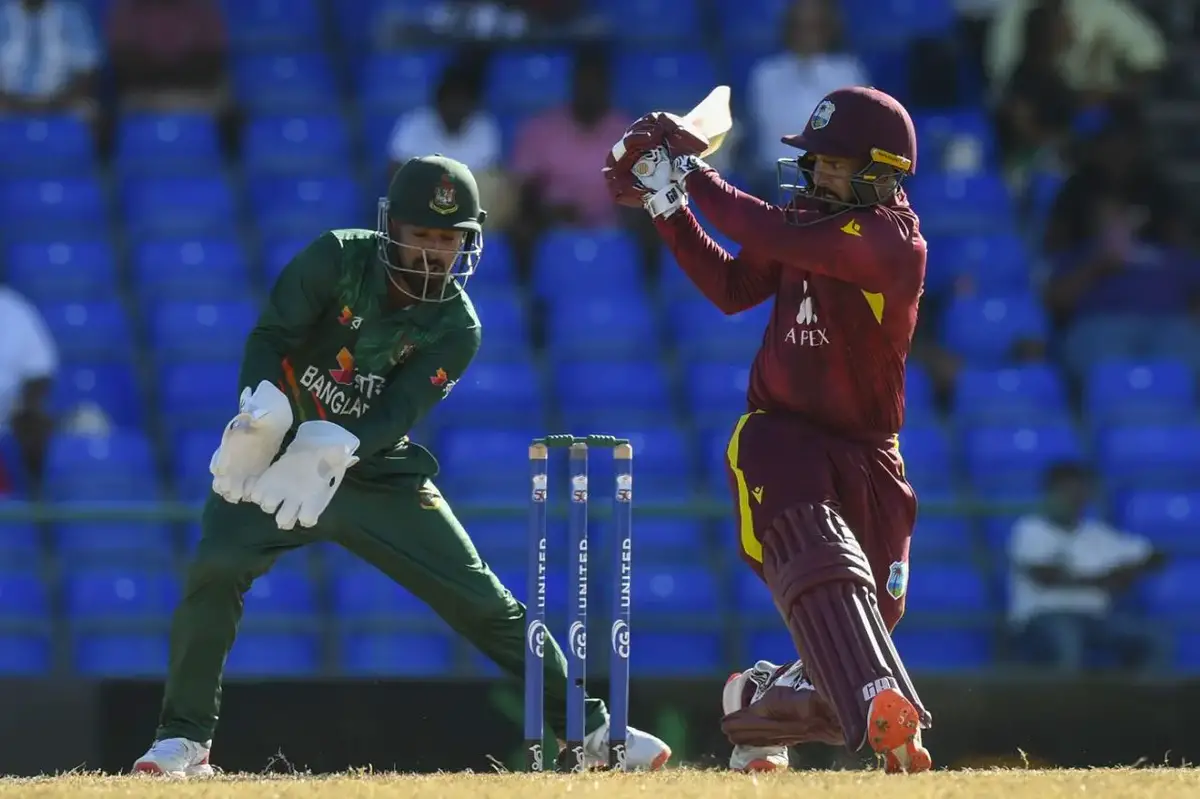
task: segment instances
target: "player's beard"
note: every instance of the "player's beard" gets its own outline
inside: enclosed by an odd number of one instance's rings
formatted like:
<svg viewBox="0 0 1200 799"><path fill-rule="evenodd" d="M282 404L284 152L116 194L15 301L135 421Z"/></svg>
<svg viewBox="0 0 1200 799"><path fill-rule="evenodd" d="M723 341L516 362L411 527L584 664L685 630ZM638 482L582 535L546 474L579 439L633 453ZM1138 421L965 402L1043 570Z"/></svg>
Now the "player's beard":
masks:
<svg viewBox="0 0 1200 799"><path fill-rule="evenodd" d="M443 292L449 273L449 267L439 258L426 256L418 253L407 266L408 271L400 273L400 278L405 281L409 289L418 297L423 299L440 298Z"/></svg>

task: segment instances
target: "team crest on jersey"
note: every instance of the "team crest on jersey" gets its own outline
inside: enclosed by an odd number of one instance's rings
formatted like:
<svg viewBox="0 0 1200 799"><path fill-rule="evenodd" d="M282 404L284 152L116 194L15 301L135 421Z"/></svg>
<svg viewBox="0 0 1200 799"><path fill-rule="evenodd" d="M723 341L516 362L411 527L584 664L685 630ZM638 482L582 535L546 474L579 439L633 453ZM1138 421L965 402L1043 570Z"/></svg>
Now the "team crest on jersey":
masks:
<svg viewBox="0 0 1200 799"><path fill-rule="evenodd" d="M909 576L908 563L898 561L892 563L889 569L888 579L886 585L888 593L896 599L900 599L905 595Z"/></svg>
<svg viewBox="0 0 1200 799"><path fill-rule="evenodd" d="M447 215L457 212L459 208L456 198L456 190L454 182L450 174L444 174L439 184L435 189L433 198L430 202L430 208L438 214Z"/></svg>
<svg viewBox="0 0 1200 799"><path fill-rule="evenodd" d="M836 109L834 103L828 100L823 100L815 109L810 119L810 125L813 130L820 130L827 126L830 122L832 116Z"/></svg>

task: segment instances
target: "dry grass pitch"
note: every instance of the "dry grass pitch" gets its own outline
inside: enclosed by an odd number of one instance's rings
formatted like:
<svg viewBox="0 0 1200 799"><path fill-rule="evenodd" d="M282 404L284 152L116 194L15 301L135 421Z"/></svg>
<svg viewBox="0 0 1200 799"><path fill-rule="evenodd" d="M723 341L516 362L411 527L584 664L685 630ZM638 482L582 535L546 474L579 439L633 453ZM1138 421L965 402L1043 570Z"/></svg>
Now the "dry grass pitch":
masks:
<svg viewBox="0 0 1200 799"><path fill-rule="evenodd" d="M994 770L939 772L911 777L889 777L877 772L802 772L754 777L719 772L681 769L650 775L595 774L586 776L495 774L450 774L419 776L387 774L352 774L321 777L271 777L240 775L182 782L145 777L113 777L89 775L0 780L0 797L37 797L41 799L335 799L583 799L758 799L769 797L808 799L888 799L947 799L962 797L973 799L1075 799L1162 799L1200 796L1200 769L1145 769L1063 770Z"/></svg>

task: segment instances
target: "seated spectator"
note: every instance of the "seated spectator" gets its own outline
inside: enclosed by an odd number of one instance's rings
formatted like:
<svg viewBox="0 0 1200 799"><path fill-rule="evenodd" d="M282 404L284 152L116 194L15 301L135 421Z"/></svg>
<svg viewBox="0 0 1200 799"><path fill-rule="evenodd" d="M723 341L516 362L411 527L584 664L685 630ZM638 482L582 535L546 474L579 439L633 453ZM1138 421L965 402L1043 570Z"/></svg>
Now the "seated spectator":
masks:
<svg viewBox="0 0 1200 799"><path fill-rule="evenodd" d="M1191 349L1200 343L1200 333L1191 317L1200 299L1200 276L1193 258L1182 248L1186 237L1179 198L1147 156L1146 137L1137 120L1119 117L1110 122L1085 151L1084 160L1062 186L1048 220L1045 249L1053 264L1045 299L1058 324L1066 329L1062 354L1068 367L1078 376L1099 357L1138 357L1176 353L1200 364L1200 356Z"/></svg>
<svg viewBox="0 0 1200 799"><path fill-rule="evenodd" d="M1015 523L1009 545L1011 592L1009 621L1027 659L1072 674L1089 669L1113 656L1127 667L1150 673L1165 666L1165 649L1159 636L1141 619L1128 618L1114 612L1114 599L1148 571L1162 563L1163 557L1143 538L1117 530L1100 521L1084 517L1092 499L1093 481L1090 471L1079 463L1061 463L1048 470L1045 482L1045 506L1042 512L1021 518Z"/></svg>
<svg viewBox="0 0 1200 799"><path fill-rule="evenodd" d="M225 104L227 33L217 0L115 0L108 21L109 45L120 102L126 110L140 109L217 111Z"/></svg>
<svg viewBox="0 0 1200 799"><path fill-rule="evenodd" d="M0 327L4 332L0 337L0 433L7 432L12 435L23 462L9 465L22 467L36 486L42 474L45 453L53 427L53 420L48 408L49 393L58 365L57 351L53 340L38 310L22 296L10 288L0 285Z"/></svg>
<svg viewBox="0 0 1200 799"><path fill-rule="evenodd" d="M611 106L609 60L603 49L589 47L578 51L574 68L571 100L565 107L553 109L527 121L519 132L513 157L513 171L522 182L518 230L514 228L523 245L529 245L543 230L556 225L573 225L583 227L602 227L616 225L620 218L607 192L600 169L613 144L621 139L632 119Z"/></svg>
<svg viewBox="0 0 1200 799"><path fill-rule="evenodd" d="M78 113L90 120L96 115L95 81L101 56L92 22L81 5L69 0L5 0L0 17L0 111L12 114L46 111Z"/></svg>
<svg viewBox="0 0 1200 799"><path fill-rule="evenodd" d="M503 169L501 135L498 123L490 112L482 106L485 60L469 59L452 64L443 72L436 90L433 104L403 114L394 127L389 144L389 156L393 171L410 158L439 152L469 165L479 182L482 206L488 211L487 230L503 229L511 219L515 206L511 182Z"/></svg>
<svg viewBox="0 0 1200 799"><path fill-rule="evenodd" d="M1072 31L1061 2L1055 0L1029 10L1025 18L1023 55L1004 88L996 114L998 142L1004 165L1020 183L1021 174L1037 161L1054 160L1057 148L1069 132L1078 104L1077 96L1068 85L1060 67L1061 59L1071 44Z"/></svg>
<svg viewBox="0 0 1200 799"><path fill-rule="evenodd" d="M1060 56L1061 66L1068 85L1091 101L1106 102L1123 97L1136 96L1148 77L1158 72L1167 61L1166 45L1161 34L1150 19L1130 0L1049 0L1050 5L1060 5L1072 29L1071 44ZM1034 7L1045 4L1047 0L1010 0L997 6L987 44L988 77L996 91L1002 91L1009 83L1026 48L1023 40L1025 15Z"/></svg>
<svg viewBox="0 0 1200 799"><path fill-rule="evenodd" d="M454 40L482 40L491 41L541 39L554 39L560 42L565 38L592 36L603 32L603 21L596 15L585 14L580 0L444 0L415 9L409 4L383 5L376 24L378 42L385 47L426 40L431 36Z"/></svg>
<svg viewBox="0 0 1200 799"><path fill-rule="evenodd" d="M835 7L829 0L793 0L787 8L783 29L785 51L763 59L754 66L749 77L747 104L756 129L747 166L753 183L772 187L768 197L773 196L776 182L776 160L781 157L795 157L795 150L781 143L781 137L801 131L819 102L828 92L847 86L868 84L869 80L864 67L855 55L838 51L840 24Z"/></svg>

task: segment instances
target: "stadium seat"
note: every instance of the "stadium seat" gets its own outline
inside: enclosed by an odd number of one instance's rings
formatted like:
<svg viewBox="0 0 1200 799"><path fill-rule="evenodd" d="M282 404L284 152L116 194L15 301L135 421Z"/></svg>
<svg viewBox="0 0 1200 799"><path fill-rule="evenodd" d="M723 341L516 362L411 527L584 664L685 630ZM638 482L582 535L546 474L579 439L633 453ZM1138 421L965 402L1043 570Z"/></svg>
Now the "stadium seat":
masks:
<svg viewBox="0 0 1200 799"><path fill-rule="evenodd" d="M243 133L243 146L245 167L251 176L269 176L274 175L310 177L317 174L348 173L351 163L349 134L344 120L337 115L325 114L304 116L284 115L261 116L250 119Z"/></svg>
<svg viewBox="0 0 1200 799"><path fill-rule="evenodd" d="M720 634L705 632L683 632L648 629L638 631L636 640L637 654L629 660L631 673L638 676L709 676L726 664Z"/></svg>
<svg viewBox="0 0 1200 799"><path fill-rule="evenodd" d="M316 635L304 633L259 633L249 632L238 637L229 655L225 669L226 677L304 677L314 675L320 667L322 659L320 641Z"/></svg>
<svg viewBox="0 0 1200 799"><path fill-rule="evenodd" d="M122 187L122 204L126 227L134 239L158 237L226 237L236 234L240 221L232 188L224 178L217 176L197 176L193 177L151 177L126 179Z"/></svg>
<svg viewBox="0 0 1200 799"><path fill-rule="evenodd" d="M704 40L705 32L702 23L702 9L700 0L597 0L592 5L610 25L618 25L624 33L621 38L621 45L629 47L639 47L670 45L690 45ZM662 25L663 19L671 19L671 25Z"/></svg>
<svg viewBox="0 0 1200 799"><path fill-rule="evenodd" d="M92 568L72 566L64 578L64 609L70 621L81 624L120 621L144 620L166 621L179 599L181 586L174 574L164 571L148 571L141 567L124 567Z"/></svg>
<svg viewBox="0 0 1200 799"><path fill-rule="evenodd" d="M280 238L271 238L266 241L263 248L262 262L264 271L262 276L266 286L272 286L289 262L312 242L314 236L287 236Z"/></svg>
<svg viewBox="0 0 1200 799"><path fill-rule="evenodd" d="M51 608L50 596L46 586L36 573L9 571L2 571L0 575L0 626L7 628L33 626L49 621Z"/></svg>
<svg viewBox="0 0 1200 799"><path fill-rule="evenodd" d="M921 210L923 232L927 235L993 234L998 230L1011 230L1014 223L1013 204L1006 185L999 175L990 173L962 174L932 172L919 174L904 184L914 205Z"/></svg>
<svg viewBox="0 0 1200 799"><path fill-rule="evenodd" d="M1197 413L1196 378L1186 363L1175 361L1104 361L1093 366L1086 376L1084 394L1084 409L1090 422L1097 425L1133 423L1189 421Z"/></svg>
<svg viewBox="0 0 1200 799"><path fill-rule="evenodd" d="M82 676L97 678L159 677L167 672L169 641L165 634L119 633L110 634L81 634L74 637L73 664L76 673Z"/></svg>
<svg viewBox="0 0 1200 799"><path fill-rule="evenodd" d="M415 621L427 621L435 615L430 607L392 579L377 569L357 564L333 576L331 590L333 611L343 625L355 623L379 625L383 623L394 625L411 624Z"/></svg>
<svg viewBox="0 0 1200 799"><path fill-rule="evenodd" d="M1147 610L1155 617L1178 621L1193 621L1200 610L1200 558L1182 558L1171 561L1160 571L1145 578L1146 588L1143 594Z"/></svg>
<svg viewBox="0 0 1200 799"><path fill-rule="evenodd" d="M437 419L458 420L474 423L518 422L522 419L541 419L545 412L545 396L538 371L531 360L514 358L510 360L484 360L472 363L453 391L439 406L435 412Z"/></svg>
<svg viewBox="0 0 1200 799"><path fill-rule="evenodd" d="M131 430L115 430L107 435L93 436L60 433L51 438L46 461L46 482L51 494L58 499L84 500L88 499L110 501L152 499L156 497L154 456L151 443L142 432Z"/></svg>
<svg viewBox="0 0 1200 799"><path fill-rule="evenodd" d="M993 663L994 637L992 630L986 627L974 626L962 629L954 628L950 629L919 627L908 622L898 628L893 635L893 640L910 673L959 671L986 668Z"/></svg>
<svg viewBox="0 0 1200 799"><path fill-rule="evenodd" d="M530 353L529 326L527 320L527 304L524 292L511 288L498 288L490 286L476 286L470 281L467 287L468 294L484 329L484 343L479 358L528 358Z"/></svg>
<svg viewBox="0 0 1200 799"><path fill-rule="evenodd" d="M350 177L330 177L326 178L269 178L252 180L249 193L261 234L268 238L296 237L310 240L329 229L361 227L368 224L373 230L373 217L367 215L361 186Z"/></svg>
<svg viewBox="0 0 1200 799"><path fill-rule="evenodd" d="M108 236L108 213L103 193L96 179L72 175L51 179L23 178L0 182L0 227L9 241L20 240L88 239Z"/></svg>
<svg viewBox="0 0 1200 799"><path fill-rule="evenodd" d="M1060 424L1039 426L986 426L966 431L965 436L967 470L975 487L984 491L1007 490L1035 490L1041 487L1045 469L1054 463L1066 460L1079 461L1083 455L1082 443L1073 427Z"/></svg>
<svg viewBox="0 0 1200 799"><path fill-rule="evenodd" d="M0 120L0 173L12 176L65 177L89 173L95 167L95 146L91 130L83 119L73 114L17 115Z"/></svg>
<svg viewBox="0 0 1200 799"><path fill-rule="evenodd" d="M717 582L708 567L674 563L670 561L638 562L632 576L633 581L632 590L637 599L637 607L639 615L653 616L657 614L681 614L686 615L712 613L724 605Z"/></svg>
<svg viewBox="0 0 1200 799"><path fill-rule="evenodd" d="M953 34L956 18L953 0L842 0L842 14L844 19L854 21L847 28L847 35L857 51L867 51L905 45L915 37L938 37Z"/></svg>
<svg viewBox="0 0 1200 799"><path fill-rule="evenodd" d="M176 495L182 501L204 502L211 492L213 477L208 469L213 454L219 446L223 429L220 423L194 428L194 422L180 422L172 425L173 420L167 420L173 435L171 439L172 473ZM233 412L227 406L221 405L224 417L231 417Z"/></svg>
<svg viewBox="0 0 1200 799"><path fill-rule="evenodd" d="M997 153L992 121L983 108L966 107L959 109L928 111L916 110L912 115L921 152L922 171L930 161L938 168L944 169L948 166L944 159L948 149L963 141L970 142L985 163L992 163Z"/></svg>
<svg viewBox="0 0 1200 799"><path fill-rule="evenodd" d="M676 517L638 519L635 523L635 547L638 553L669 553L675 550L691 553L705 552L710 546L704 523L692 519ZM613 548L613 523L609 520L593 526L595 531L589 530L589 535L594 535L599 543L602 558L609 559ZM635 499L639 496L635 487ZM635 451L635 465L638 456Z"/></svg>
<svg viewBox="0 0 1200 799"><path fill-rule="evenodd" d="M240 367L238 360L196 363L174 362L164 365L160 379L159 411L165 416L169 428L174 431L186 427L208 427L219 431L236 412L240 391L238 379Z"/></svg>
<svg viewBox="0 0 1200 799"><path fill-rule="evenodd" d="M58 349L60 358L66 361L81 361L126 360L133 349L131 325L123 307L116 299L84 302L60 302L39 305L39 309Z"/></svg>
<svg viewBox="0 0 1200 799"><path fill-rule="evenodd" d="M122 428L135 428L143 425L145 412L133 367L123 362L107 363L85 364L70 363L62 365L55 377L50 400L51 406L57 412L64 413L85 405L91 405L101 409L113 424Z"/></svg>
<svg viewBox="0 0 1200 799"><path fill-rule="evenodd" d="M500 52L493 60L487 75L486 97L488 107L495 112L514 111L532 113L565 103L569 94L569 84L573 70L571 56L565 52L555 51L540 52L536 51L506 50Z"/></svg>
<svg viewBox="0 0 1200 799"><path fill-rule="evenodd" d="M32 523L17 521L0 521L0 569L16 569L34 566L41 557L41 546L40 537L37 527ZM0 503L0 507L6 507L8 503Z"/></svg>
<svg viewBox="0 0 1200 799"><path fill-rule="evenodd" d="M905 474L914 482L924 487L939 489L953 488L955 475L953 446L950 437L944 429L935 425L914 423L903 428L899 435L899 450L904 461Z"/></svg>
<svg viewBox="0 0 1200 799"><path fill-rule="evenodd" d="M103 239L88 241L59 241L53 238L45 241L16 242L9 245L6 251L7 268L5 282L35 304L50 302L110 300L115 298L118 284L116 260L112 247Z"/></svg>
<svg viewBox="0 0 1200 799"><path fill-rule="evenodd" d="M508 290L520 284L520 279L517 273L516 257L509 237L503 233L489 233L485 235L482 263L468 282L468 289L479 289Z"/></svg>
<svg viewBox="0 0 1200 799"><path fill-rule="evenodd" d="M597 361L571 360L558 363L553 372L554 393L563 409L570 413L585 413L595 411L617 413L623 410L632 415L660 410L668 406L670 400L667 383L658 362L645 360L635 361Z"/></svg>
<svg viewBox="0 0 1200 799"><path fill-rule="evenodd" d="M748 362L725 362L706 359L700 359L687 364L684 373L684 394L687 398L694 417L702 421L709 420L714 422L729 421L746 411L750 366Z"/></svg>
<svg viewBox="0 0 1200 799"><path fill-rule="evenodd" d="M438 478L441 488L458 503L468 505L473 502L485 502L490 505L526 507L530 489L529 484L528 448L532 439L546 434L546 430L532 427L497 427L456 424L441 430L436 446L440 461L453 467L443 469Z"/></svg>
<svg viewBox="0 0 1200 799"><path fill-rule="evenodd" d="M220 138L216 121L211 115L187 113L155 114L146 113L122 116L119 120L116 135L117 164L120 173L126 176L143 176L190 175L209 173L224 167Z"/></svg>
<svg viewBox="0 0 1200 799"><path fill-rule="evenodd" d="M406 50L399 52L374 52L363 61L357 80L357 93L360 104L366 112L386 114L389 129L399 114L423 106L431 101L442 71L450 57L445 50Z"/></svg>
<svg viewBox="0 0 1200 799"><path fill-rule="evenodd" d="M700 102L719 82L715 65L707 54L701 51L685 52L671 52L655 50L631 50L618 52L614 66L613 88L615 103L622 108L658 108L683 114ZM683 2L671 6L687 6ZM660 29L664 26L652 26Z"/></svg>
<svg viewBox="0 0 1200 799"><path fill-rule="evenodd" d="M276 48L293 50L319 44L324 38L324 20L321 8L317 0L223 0L222 6L232 42L237 49L261 51Z"/></svg>
<svg viewBox="0 0 1200 799"><path fill-rule="evenodd" d="M152 308L150 326L156 356L166 359L203 359L228 360L240 358L247 338L257 321L258 309L253 301L200 302L182 301L162 302Z"/></svg>
<svg viewBox="0 0 1200 799"><path fill-rule="evenodd" d="M140 521L80 521L59 523L52 528L52 537L56 553L67 561L94 563L101 560L129 562L133 559L143 564L146 560L161 564L166 563L176 555L175 538L170 526L161 523Z"/></svg>
<svg viewBox="0 0 1200 799"><path fill-rule="evenodd" d="M1119 506L1119 524L1126 529L1144 536L1160 547L1175 552L1192 552L1200 555L1200 492L1175 492L1150 489L1126 494Z"/></svg>
<svg viewBox="0 0 1200 799"><path fill-rule="evenodd" d="M350 634L342 636L340 644L340 656L341 672L346 675L362 677L369 676L384 677L444 675L452 668L453 639L447 635L411 633L389 633L385 634Z"/></svg>
<svg viewBox="0 0 1200 799"><path fill-rule="evenodd" d="M589 357L615 358L637 356L644 357L658 353L657 315L639 292L619 298L601 296L570 301L550 302L547 323L547 342L555 359L566 359Z"/></svg>
<svg viewBox="0 0 1200 799"><path fill-rule="evenodd" d="M333 68L327 55L319 51L283 54L261 53L242 55L235 58L231 69L235 95L242 106L252 113L289 113L307 111L321 112L338 105L338 89Z"/></svg>
<svg viewBox="0 0 1200 799"><path fill-rule="evenodd" d="M935 560L964 560L973 556L979 543L973 526L968 520L959 517L937 516L923 513L918 515L918 520L910 544L910 559L915 563L923 563Z"/></svg>
<svg viewBox="0 0 1200 799"><path fill-rule="evenodd" d="M316 588L308 575L293 569L283 568L277 564L271 571L256 578L244 598L245 615L242 623L251 625L282 621L297 621L310 619L318 610Z"/></svg>
<svg viewBox="0 0 1200 799"><path fill-rule="evenodd" d="M614 298L625 299L642 288L642 266L636 242L628 233L620 230L588 230L560 229L545 234L538 240L533 257L534 286L540 296L551 302L560 302L601 295Z"/></svg>
<svg viewBox="0 0 1200 799"><path fill-rule="evenodd" d="M993 610L993 602L984 578L974 565L944 562L912 563L906 601L906 611L913 614L964 614L983 613Z"/></svg>
<svg viewBox="0 0 1200 799"><path fill-rule="evenodd" d="M50 672L52 664L50 640L45 636L33 634L0 634L0 675L7 677L37 677Z"/></svg>
<svg viewBox="0 0 1200 799"><path fill-rule="evenodd" d="M1099 433L1097 445L1097 459L1100 472L1110 488L1174 490L1188 491L1200 488L1200 425L1194 424L1123 426L1108 428Z"/></svg>
<svg viewBox="0 0 1200 799"><path fill-rule="evenodd" d="M244 250L236 239L163 239L144 241L133 250L132 258L135 283L139 296L149 304L165 301L218 302L222 300L239 300L245 298L250 290L249 264Z"/></svg>
<svg viewBox="0 0 1200 799"><path fill-rule="evenodd" d="M704 298L680 298L669 302L666 309L668 326L676 346L685 357L701 357L743 359L750 364L761 344L771 312L771 305L766 303L734 315L725 315Z"/></svg>
<svg viewBox="0 0 1200 799"><path fill-rule="evenodd" d="M924 424L936 423L939 415L935 400L935 392L932 378L924 367L911 359L906 363L905 382L905 423Z"/></svg>
<svg viewBox="0 0 1200 799"><path fill-rule="evenodd" d="M1048 365L1032 365L998 369L965 367L957 376L954 398L954 412L957 422L964 424L988 424L1060 422L1069 417L1066 390L1058 371Z"/></svg>
<svg viewBox="0 0 1200 799"><path fill-rule="evenodd" d="M968 290L985 297L1027 293L1032 286L1033 260L1024 241L1015 233L1004 232L976 235L944 236L930 242L927 269L927 288L935 291L949 288L953 285L964 291Z"/></svg>
<svg viewBox="0 0 1200 799"><path fill-rule="evenodd" d="M751 618L757 617L760 621L764 618L776 621L779 617L770 615L773 611L777 613L773 598L765 583L751 570L747 568L740 568L734 572L734 595L737 611Z"/></svg>
<svg viewBox="0 0 1200 799"><path fill-rule="evenodd" d="M957 297L947 309L942 320L942 342L950 350L978 366L997 366L1006 362L1011 355L1014 347L1022 341L1047 341L1049 324L1045 313L1038 300L1029 293L1004 297Z"/></svg>

